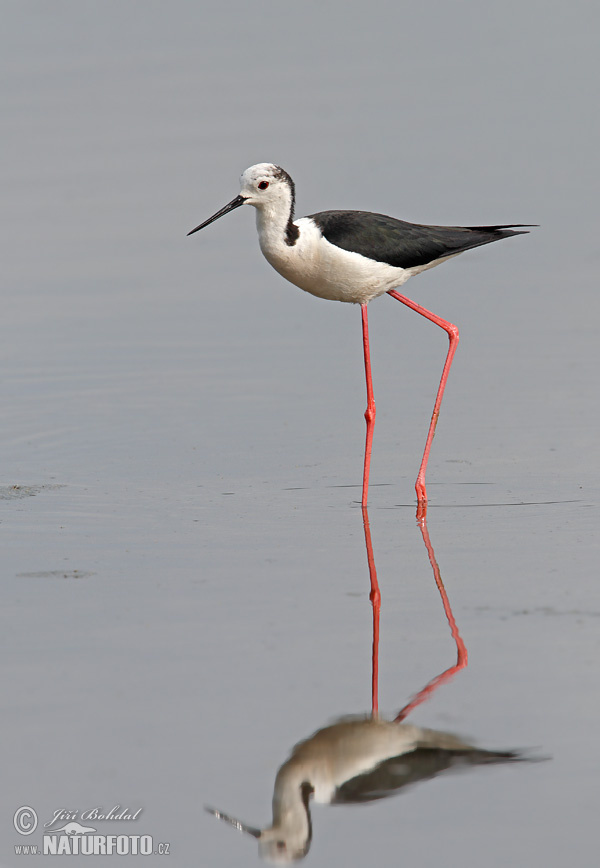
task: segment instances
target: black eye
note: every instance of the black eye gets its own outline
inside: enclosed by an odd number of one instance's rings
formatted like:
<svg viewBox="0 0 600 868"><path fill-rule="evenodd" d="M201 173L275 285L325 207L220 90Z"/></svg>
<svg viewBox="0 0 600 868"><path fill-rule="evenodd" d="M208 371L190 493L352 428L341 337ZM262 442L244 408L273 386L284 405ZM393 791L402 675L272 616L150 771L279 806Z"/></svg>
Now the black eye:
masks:
<svg viewBox="0 0 600 868"><path fill-rule="evenodd" d="M268 188L269 184L269 182L267 181L261 181L260 183L259 181L258 188L261 190L265 190Z"/></svg>

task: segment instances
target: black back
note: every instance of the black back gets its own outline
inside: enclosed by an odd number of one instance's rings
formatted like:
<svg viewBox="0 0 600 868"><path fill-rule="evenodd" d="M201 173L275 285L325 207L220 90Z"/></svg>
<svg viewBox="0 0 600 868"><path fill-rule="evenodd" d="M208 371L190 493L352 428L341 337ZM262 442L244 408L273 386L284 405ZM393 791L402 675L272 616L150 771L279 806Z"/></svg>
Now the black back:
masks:
<svg viewBox="0 0 600 868"><path fill-rule="evenodd" d="M384 798L395 794L401 789L412 784L432 778L446 771L456 771L472 766L527 761L525 756L516 751L489 751L466 747L462 749L418 748L409 753L383 761L373 770L358 776L344 783L336 790L332 803L339 804L368 802Z"/></svg>
<svg viewBox="0 0 600 868"><path fill-rule="evenodd" d="M370 259L397 267L406 268L427 265L439 259L513 235L526 234L521 228L524 224L515 224L504 226L450 227L414 224L379 214L360 211L326 211L308 216L316 223L325 238L331 243L345 250L358 253Z"/></svg>

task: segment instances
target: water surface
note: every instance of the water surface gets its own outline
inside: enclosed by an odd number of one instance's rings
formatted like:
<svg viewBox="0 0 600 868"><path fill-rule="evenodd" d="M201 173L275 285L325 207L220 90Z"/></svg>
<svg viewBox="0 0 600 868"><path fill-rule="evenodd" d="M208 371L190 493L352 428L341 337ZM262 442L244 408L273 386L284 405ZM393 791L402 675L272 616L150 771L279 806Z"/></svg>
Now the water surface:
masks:
<svg viewBox="0 0 600 868"><path fill-rule="evenodd" d="M11 821L19 806L33 806L43 825L57 809L144 808L125 831L168 843L177 864L257 864L256 846L202 811L208 802L257 826L268 823L274 777L293 745L334 719L371 710L372 611L360 498L365 403L358 308L316 300L283 282L259 256L250 209L242 209L188 240L185 233L236 195L238 173L257 160L279 161L297 181L299 214L335 207L363 208L430 223L541 223L534 233L467 254L406 284L407 294L458 325L462 334L428 468L428 531L470 664L411 713L410 723L462 735L484 748L528 750L552 759L437 776L380 802L348 807L313 806L313 866L406 860L415 866L596 864L598 592L597 218L595 179L598 131L591 85L597 81L597 9L582 1L567 9L530 0L484 11L474 3L391 10L387 5L280 5L65 3L7 6L3 31L5 135L1 371L2 693L2 865L25 864L13 845L41 842L41 833L19 837ZM457 659L415 512L413 485L446 347L445 334L386 297L370 305L376 420L369 517L381 595L379 699L381 714L391 718L427 683ZM98 832L114 834L126 824L98 823Z"/></svg>

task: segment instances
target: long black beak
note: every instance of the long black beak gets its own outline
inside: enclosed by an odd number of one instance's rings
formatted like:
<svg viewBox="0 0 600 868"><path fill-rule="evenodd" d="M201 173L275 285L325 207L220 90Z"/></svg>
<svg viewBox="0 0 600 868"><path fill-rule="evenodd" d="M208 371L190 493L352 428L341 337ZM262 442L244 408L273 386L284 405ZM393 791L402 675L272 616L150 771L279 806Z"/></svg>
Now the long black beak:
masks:
<svg viewBox="0 0 600 868"><path fill-rule="evenodd" d="M222 216L244 204L246 197L239 195L225 206L208 219L192 230L188 234L188 236L207 226Z"/></svg>
<svg viewBox="0 0 600 868"><path fill-rule="evenodd" d="M238 820L227 815L211 807L205 806L205 810L217 818L226 822L231 825L239 831L250 835L258 839L261 837L261 830L247 825Z"/></svg>

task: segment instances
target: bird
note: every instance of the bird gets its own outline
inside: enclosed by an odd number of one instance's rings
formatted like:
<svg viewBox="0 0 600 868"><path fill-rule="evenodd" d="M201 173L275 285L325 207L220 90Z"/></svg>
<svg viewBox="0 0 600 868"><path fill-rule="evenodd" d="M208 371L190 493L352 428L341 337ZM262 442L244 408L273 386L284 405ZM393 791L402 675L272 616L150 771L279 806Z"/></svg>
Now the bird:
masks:
<svg viewBox="0 0 600 868"><path fill-rule="evenodd" d="M62 833L73 836L76 835L85 835L91 832L95 832L97 830L93 827L86 827L75 821L67 823L64 827L49 830L44 834L55 834Z"/></svg>
<svg viewBox="0 0 600 868"><path fill-rule="evenodd" d="M396 291L410 278L466 251L507 237L527 233L532 224L515 224L465 227L415 224L380 214L363 211L333 210L295 218L295 184L288 172L274 163L258 163L245 170L240 178L240 193L226 205L187 234L192 235L243 204L256 208L256 223L261 251L273 268L292 284L319 298L360 305L367 398L365 446L361 505L367 506L371 455L376 411L372 381L367 306L373 299L386 293L445 330L449 339L449 346L442 373L415 486L419 517L426 515L427 497L425 478L427 464L445 387L459 340L459 328Z"/></svg>
<svg viewBox="0 0 600 868"><path fill-rule="evenodd" d="M406 786L432 778L446 771L460 770L471 766L527 761L527 756L516 750L487 750L478 748L456 735L372 716L354 716L341 717L295 746L286 762L281 766L275 778L272 806L273 817L271 825L262 829L251 826L212 807L206 806L207 812L257 839L261 857L284 865L307 856L312 839L312 826L309 805L310 798L321 804L356 804L370 802L393 795Z"/></svg>

